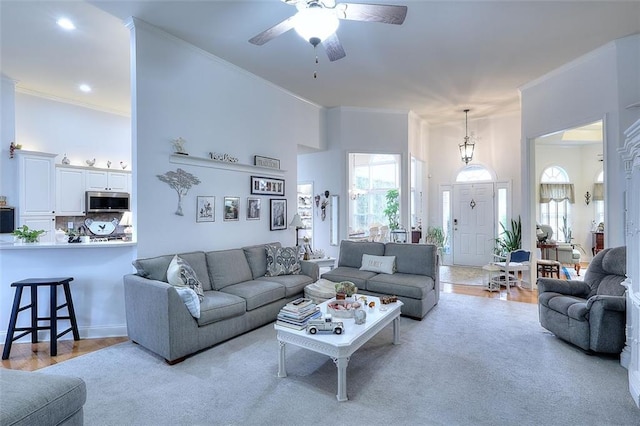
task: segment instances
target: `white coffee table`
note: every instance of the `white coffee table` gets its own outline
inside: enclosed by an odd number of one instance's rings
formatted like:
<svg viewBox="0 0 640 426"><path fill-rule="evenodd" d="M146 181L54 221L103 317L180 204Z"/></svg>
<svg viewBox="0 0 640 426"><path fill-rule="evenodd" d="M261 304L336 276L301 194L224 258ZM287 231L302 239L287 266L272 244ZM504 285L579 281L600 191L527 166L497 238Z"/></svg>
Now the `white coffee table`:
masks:
<svg viewBox="0 0 640 426"><path fill-rule="evenodd" d="M331 357L336 365L338 378L336 398L340 401L347 401L347 376L346 371L350 356L386 326L393 322L393 344L399 344L400 333L399 320L402 303L399 301L382 306L378 297L367 296L368 302L375 301L374 309L366 308L367 317L365 323L357 326L353 318L332 318L344 323L344 332L340 335L325 333L320 333L313 335L309 334L304 330L297 330L275 325L279 347L278 377L286 377L285 356L285 350L286 344L292 344ZM323 313L326 314L326 304L332 301L330 300L319 305Z"/></svg>

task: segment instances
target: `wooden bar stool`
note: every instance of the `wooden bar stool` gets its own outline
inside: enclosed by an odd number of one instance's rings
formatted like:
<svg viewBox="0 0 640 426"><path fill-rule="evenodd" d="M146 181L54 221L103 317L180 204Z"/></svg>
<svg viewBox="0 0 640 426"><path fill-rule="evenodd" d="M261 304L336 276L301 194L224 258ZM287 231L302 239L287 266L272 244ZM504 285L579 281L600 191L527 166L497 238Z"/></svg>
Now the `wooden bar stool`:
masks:
<svg viewBox="0 0 640 426"><path fill-rule="evenodd" d="M50 330L50 356L57 356L57 339L72 330L75 342L80 340L69 284L73 280L72 276L64 278L31 278L12 283L11 286L16 288L10 320L2 356L3 361L9 358L12 342L30 333L32 343L38 343L38 330ZM38 293L37 289L41 286L50 286L50 317L38 317L37 300ZM20 312L30 308L31 322L31 327L16 327L17 317ZM25 287L30 287L31 299L30 304L20 307L22 292ZM62 285L64 291L66 302L58 307L57 296L58 285ZM70 327L58 334L57 320L70 320ZM58 316L58 310L67 307L68 316ZM50 321L48 326L38 326L39 321ZM23 332L15 337L14 332Z"/></svg>

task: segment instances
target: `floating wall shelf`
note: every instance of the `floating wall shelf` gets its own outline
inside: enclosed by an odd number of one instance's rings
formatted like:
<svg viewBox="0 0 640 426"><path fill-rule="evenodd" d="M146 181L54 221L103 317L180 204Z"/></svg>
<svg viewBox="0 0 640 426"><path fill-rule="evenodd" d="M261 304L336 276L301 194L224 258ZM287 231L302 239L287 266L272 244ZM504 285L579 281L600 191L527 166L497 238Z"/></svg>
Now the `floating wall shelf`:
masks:
<svg viewBox="0 0 640 426"><path fill-rule="evenodd" d="M225 162L201 157L197 157L189 155L173 154L170 157L170 163L181 164L228 170L247 173L258 173L265 175L282 176L287 170L275 169L252 165L237 163Z"/></svg>

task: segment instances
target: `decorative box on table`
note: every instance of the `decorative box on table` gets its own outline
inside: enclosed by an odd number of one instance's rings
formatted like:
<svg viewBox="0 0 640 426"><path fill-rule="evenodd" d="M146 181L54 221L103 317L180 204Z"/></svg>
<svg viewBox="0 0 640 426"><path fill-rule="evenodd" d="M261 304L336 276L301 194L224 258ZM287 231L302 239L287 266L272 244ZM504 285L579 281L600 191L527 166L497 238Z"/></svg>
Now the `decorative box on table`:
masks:
<svg viewBox="0 0 640 426"><path fill-rule="evenodd" d="M335 318L355 318L355 311L363 305L361 303L353 300L331 300L327 305L327 314L331 314Z"/></svg>

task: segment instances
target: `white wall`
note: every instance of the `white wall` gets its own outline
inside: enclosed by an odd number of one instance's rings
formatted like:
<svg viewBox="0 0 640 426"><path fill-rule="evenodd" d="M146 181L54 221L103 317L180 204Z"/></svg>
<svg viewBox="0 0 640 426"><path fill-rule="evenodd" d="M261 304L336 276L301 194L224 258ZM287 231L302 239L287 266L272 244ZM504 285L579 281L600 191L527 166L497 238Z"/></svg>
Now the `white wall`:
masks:
<svg viewBox="0 0 640 426"><path fill-rule="evenodd" d="M625 111L631 100L640 101L640 86L638 82L640 50L640 35L636 35L606 45L521 88L523 151L523 175L522 190L525 194L535 181L535 173L532 144L535 137L604 118L605 140L604 158L606 208L605 213L605 246L624 245L623 210L624 177L622 164L617 150L623 142L622 133L633 121L631 115L638 115L638 109ZM532 245L534 230L531 224L535 213L534 192L528 192L529 196L523 200L523 243L524 247Z"/></svg>
<svg viewBox="0 0 640 426"><path fill-rule="evenodd" d="M186 251L232 248L275 241L293 245L295 241L295 230L269 231L269 197L262 195L262 218L258 221L247 221L245 211L250 188L250 173L169 163L172 152L171 140L180 136L187 141L185 148L192 156L207 157L209 152L227 153L238 158L240 163L251 164L255 154L279 159L284 173L289 222L296 211L296 160L298 143L319 147L322 108L300 99L265 81L141 21L134 20L132 33L134 37L133 105L135 128L133 141L136 154L134 176L137 186L133 191L138 200L137 219L138 255L142 257ZM176 192L156 177L179 167L198 177L202 183L191 188L183 201L184 216L175 215L178 198ZM196 223L196 199L197 195L216 196L215 223ZM222 220L223 196L241 197L239 222L226 222Z"/></svg>
<svg viewBox="0 0 640 426"><path fill-rule="evenodd" d="M7 196L7 206L18 207L17 192L17 186L13 184L17 171L14 161L9 158L9 147L11 142L15 140L15 85L14 81L0 75L0 158L0 195Z"/></svg>

